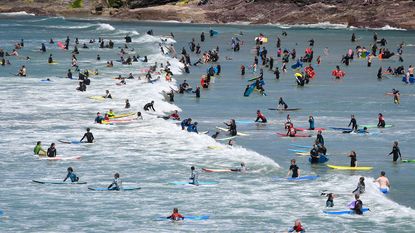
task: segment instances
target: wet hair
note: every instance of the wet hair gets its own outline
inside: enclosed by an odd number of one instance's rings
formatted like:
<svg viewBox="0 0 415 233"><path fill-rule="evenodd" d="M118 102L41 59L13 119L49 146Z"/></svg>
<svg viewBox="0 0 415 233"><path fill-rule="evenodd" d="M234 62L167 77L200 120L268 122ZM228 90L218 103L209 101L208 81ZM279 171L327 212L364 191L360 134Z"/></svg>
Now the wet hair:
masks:
<svg viewBox="0 0 415 233"><path fill-rule="evenodd" d="M195 170L195 167L193 166L191 166L191 170Z"/></svg>
<svg viewBox="0 0 415 233"><path fill-rule="evenodd" d="M72 167L68 167L67 170L69 172L73 172L73 168Z"/></svg>
<svg viewBox="0 0 415 233"><path fill-rule="evenodd" d="M297 161L295 159L291 159L291 163L295 162L294 163Z"/></svg>
<svg viewBox="0 0 415 233"><path fill-rule="evenodd" d="M114 176L114 177L119 178L120 177L119 173L115 173Z"/></svg>
<svg viewBox="0 0 415 233"><path fill-rule="evenodd" d="M41 143L41 141L39 141L38 140L37 145L40 145Z"/></svg>
<svg viewBox="0 0 415 233"><path fill-rule="evenodd" d="M385 174L385 171L381 171L381 176L385 176L386 172Z"/></svg>
<svg viewBox="0 0 415 233"><path fill-rule="evenodd" d="M178 213L178 208L174 208L173 211L173 213Z"/></svg>
<svg viewBox="0 0 415 233"><path fill-rule="evenodd" d="M89 132L90 130L90 128L85 129Z"/></svg>

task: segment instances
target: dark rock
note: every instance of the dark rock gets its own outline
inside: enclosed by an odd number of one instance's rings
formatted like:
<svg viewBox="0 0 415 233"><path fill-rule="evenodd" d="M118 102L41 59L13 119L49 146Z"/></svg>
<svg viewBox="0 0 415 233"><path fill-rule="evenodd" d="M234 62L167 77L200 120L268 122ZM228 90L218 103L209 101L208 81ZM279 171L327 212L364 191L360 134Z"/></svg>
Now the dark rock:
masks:
<svg viewBox="0 0 415 233"><path fill-rule="evenodd" d="M158 5L162 5L168 3L174 2L178 2L180 0L128 0L127 3L129 8L131 9L147 7L152 6Z"/></svg>

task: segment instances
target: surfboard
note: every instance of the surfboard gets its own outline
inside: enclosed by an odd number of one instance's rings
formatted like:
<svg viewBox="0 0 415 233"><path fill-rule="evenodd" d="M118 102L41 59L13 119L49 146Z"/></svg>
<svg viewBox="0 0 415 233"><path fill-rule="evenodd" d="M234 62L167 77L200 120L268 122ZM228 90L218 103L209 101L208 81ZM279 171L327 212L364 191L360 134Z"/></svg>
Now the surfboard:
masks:
<svg viewBox="0 0 415 233"><path fill-rule="evenodd" d="M297 149L288 149L288 151L295 152L307 152L309 151Z"/></svg>
<svg viewBox="0 0 415 233"><path fill-rule="evenodd" d="M415 160L402 160L402 162L407 163L415 163Z"/></svg>
<svg viewBox="0 0 415 233"><path fill-rule="evenodd" d="M296 152L297 155L305 156L309 156L310 154L310 152Z"/></svg>
<svg viewBox="0 0 415 233"><path fill-rule="evenodd" d="M75 182L71 182L70 180L65 182L64 182L61 180L33 180L31 181L36 183L43 184L50 184L67 185L78 185L87 184L87 182L79 182L81 181Z"/></svg>
<svg viewBox="0 0 415 233"><path fill-rule="evenodd" d="M285 109L277 108L268 108L268 110L272 110L283 111L297 111L302 109L300 108L289 108Z"/></svg>
<svg viewBox="0 0 415 233"><path fill-rule="evenodd" d="M350 128L346 128L334 127L330 127L330 129L338 131L352 131L352 129Z"/></svg>
<svg viewBox="0 0 415 233"><path fill-rule="evenodd" d="M344 166L339 166L327 164L327 167L334 169L343 170L370 170L374 168L372 167L367 167L369 166L363 167L364 166L360 167L356 167Z"/></svg>
<svg viewBox="0 0 415 233"><path fill-rule="evenodd" d="M218 141L224 141L233 139L237 137L238 136L233 136L229 137L216 139Z"/></svg>
<svg viewBox="0 0 415 233"><path fill-rule="evenodd" d="M202 168L203 171L208 172L215 172L219 173L228 172L234 172L230 169L216 169Z"/></svg>
<svg viewBox="0 0 415 233"><path fill-rule="evenodd" d="M310 137L313 135L307 134L296 134L295 137ZM277 132L276 134L281 137L289 137L291 136L287 136L286 133L281 133Z"/></svg>
<svg viewBox="0 0 415 233"><path fill-rule="evenodd" d="M80 144L82 143L78 140L74 140L62 139L57 140L62 143L69 144Z"/></svg>
<svg viewBox="0 0 415 233"><path fill-rule="evenodd" d="M203 182L203 181L198 182L198 185L192 184L188 183L190 182L184 181L173 181L168 184L182 186L184 185L189 186L203 186L216 185L220 182L212 181L207 181Z"/></svg>
<svg viewBox="0 0 415 233"><path fill-rule="evenodd" d="M58 156L54 157L38 156L36 155L39 159L40 160L59 161L58 160L66 161L64 160L76 160L81 158L81 156L76 156L66 157Z"/></svg>
<svg viewBox="0 0 415 233"><path fill-rule="evenodd" d="M329 159L323 155L320 155L319 160L318 158L318 163L324 163L328 161ZM312 162L312 158L310 156L309 160L310 164Z"/></svg>
<svg viewBox="0 0 415 233"><path fill-rule="evenodd" d="M229 130L227 128L219 127L217 126L216 128L222 131L228 132L227 131ZM248 136L249 134L244 133L240 132L237 132L237 135L240 136Z"/></svg>
<svg viewBox="0 0 415 233"><path fill-rule="evenodd" d="M119 190L112 190L111 188L111 190L106 187L90 187L89 185L88 189L94 191L129 191L138 190L142 188L140 187L128 186L124 186Z"/></svg>
<svg viewBox="0 0 415 233"><path fill-rule="evenodd" d="M301 148L307 148L311 149L312 147L313 146L308 146L297 144L292 144L294 143L288 145Z"/></svg>
<svg viewBox="0 0 415 233"><path fill-rule="evenodd" d="M360 124L359 129L362 128L363 129L365 127L369 129L370 128L389 128L393 126L393 125L387 125L389 124L385 125L385 127L377 127L377 125L361 125Z"/></svg>
<svg viewBox="0 0 415 233"><path fill-rule="evenodd" d="M354 211L352 210L346 210L344 211L324 211L322 212L326 214L337 215L352 214L354 214ZM369 208L362 208L362 212L365 212L369 211Z"/></svg>
<svg viewBox="0 0 415 233"><path fill-rule="evenodd" d="M315 180L319 178L319 176L313 176L309 175L311 176L302 176L294 178L292 177L286 178L287 180L292 181L302 181L311 180Z"/></svg>
<svg viewBox="0 0 415 233"><path fill-rule="evenodd" d="M88 98L90 99L102 101L106 99L102 96L89 96Z"/></svg>
<svg viewBox="0 0 415 233"><path fill-rule="evenodd" d="M112 119L121 118L135 115L137 113L133 112L127 112L129 113L118 114L108 118Z"/></svg>
<svg viewBox="0 0 415 233"><path fill-rule="evenodd" d="M302 128L295 128L297 132L298 131L323 131L326 129L324 128L315 128L311 130L312 129Z"/></svg>
<svg viewBox="0 0 415 233"><path fill-rule="evenodd" d="M210 217L206 215L202 216L193 216L187 215L189 216L184 216L184 220L184 221L188 220L198 221L199 220L208 220L209 218ZM154 220L157 221L173 221L173 220L166 217L158 217ZM177 220L179 221L183 221L183 220Z"/></svg>

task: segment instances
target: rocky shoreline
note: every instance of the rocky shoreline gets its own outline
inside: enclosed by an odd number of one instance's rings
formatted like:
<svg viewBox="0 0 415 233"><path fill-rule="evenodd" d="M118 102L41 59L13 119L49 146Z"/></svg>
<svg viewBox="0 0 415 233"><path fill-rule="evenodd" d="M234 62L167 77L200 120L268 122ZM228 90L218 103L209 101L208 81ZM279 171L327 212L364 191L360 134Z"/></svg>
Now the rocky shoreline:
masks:
<svg viewBox="0 0 415 233"><path fill-rule="evenodd" d="M89 17L96 17L112 19L131 20L180 21L178 22L215 24L242 22L248 22L252 24L285 24L289 25L302 24L316 24L326 22L362 28L380 28L386 26L407 29L415 29L415 2L400 0L375 0L371 3L364 4L364 0L325 0L321 1L309 0L209 0L207 4L199 6L196 1L188 1L131 9L127 7L115 8L109 7L98 0L89 0L88 4L80 8L72 9L63 1L40 0L36 3L26 4L22 0L22 4L16 4L16 1L6 0L0 6L0 12L13 12L24 11L42 16ZM140 0L143 5L147 0Z"/></svg>

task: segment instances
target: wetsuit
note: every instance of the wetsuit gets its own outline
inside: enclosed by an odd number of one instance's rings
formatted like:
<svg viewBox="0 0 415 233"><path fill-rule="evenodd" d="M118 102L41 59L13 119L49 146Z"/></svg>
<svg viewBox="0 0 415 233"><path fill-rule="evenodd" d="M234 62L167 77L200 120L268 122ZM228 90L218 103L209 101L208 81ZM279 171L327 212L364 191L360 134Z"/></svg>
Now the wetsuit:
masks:
<svg viewBox="0 0 415 233"><path fill-rule="evenodd" d="M311 159L311 163L318 163L319 159L318 157L318 155L319 157L318 152L316 148L312 148L310 152Z"/></svg>
<svg viewBox="0 0 415 233"><path fill-rule="evenodd" d="M348 126L348 127L352 126L352 130L357 130L357 122L355 118L352 118L350 121L349 125Z"/></svg>
<svg viewBox="0 0 415 233"><path fill-rule="evenodd" d="M68 173L65 179L64 178L64 183L69 177L71 181L71 182L75 182L79 181L79 176L78 178L74 172L68 172Z"/></svg>
<svg viewBox="0 0 415 233"><path fill-rule="evenodd" d="M44 151L41 146L42 145L36 145L34 149L34 154L36 155L40 155L41 150L42 151L42 155L45 155Z"/></svg>
<svg viewBox="0 0 415 233"><path fill-rule="evenodd" d="M191 122L192 121L188 119L184 119L181 123L182 130L186 129L184 128L190 126Z"/></svg>
<svg viewBox="0 0 415 233"><path fill-rule="evenodd" d="M299 168L298 166L294 164L295 165L290 165L289 171L290 169L292 172L292 178L297 178L298 176L298 172Z"/></svg>
<svg viewBox="0 0 415 233"><path fill-rule="evenodd" d="M309 128L310 130L314 130L315 126L314 128L314 120L315 119L311 118L309 120ZM317 134L317 138L318 140L318 136ZM324 145L324 141L323 139L323 143Z"/></svg>
<svg viewBox="0 0 415 233"><path fill-rule="evenodd" d="M357 160L356 155L352 154L349 155L349 156L351 159L350 163L350 167L356 167L356 162Z"/></svg>
<svg viewBox="0 0 415 233"><path fill-rule="evenodd" d="M229 131L231 136L235 136L237 135L236 124L230 123L232 124L225 124L229 127Z"/></svg>
<svg viewBox="0 0 415 233"><path fill-rule="evenodd" d="M295 137L296 133L296 131L294 127L289 127L288 129L287 136L294 137Z"/></svg>
<svg viewBox="0 0 415 233"><path fill-rule="evenodd" d="M144 106L144 110L147 111L151 110L150 109L154 111L156 111L153 106L153 103L148 103Z"/></svg>
<svg viewBox="0 0 415 233"><path fill-rule="evenodd" d="M113 181L108 187L109 190L120 190L122 185L122 183L121 179L117 178L116 177Z"/></svg>
<svg viewBox="0 0 415 233"><path fill-rule="evenodd" d="M95 119L95 122L101 124L103 123L101 122L105 119L101 116L97 116Z"/></svg>
<svg viewBox="0 0 415 233"><path fill-rule="evenodd" d="M319 144L324 145L324 139L322 135L321 134L317 134L317 136L316 140Z"/></svg>
<svg viewBox="0 0 415 233"><path fill-rule="evenodd" d="M48 148L47 152L47 156L50 157L56 157L57 153L56 148L51 147L49 148Z"/></svg>
<svg viewBox="0 0 415 233"><path fill-rule="evenodd" d="M284 109L287 109L288 107L288 105L281 99L280 99L278 104L279 106L283 106Z"/></svg>
<svg viewBox="0 0 415 233"><path fill-rule="evenodd" d="M326 201L326 207L333 207L334 205L334 201L333 203L334 198L333 193L328 193L330 194L327 194L328 199Z"/></svg>
<svg viewBox="0 0 415 233"><path fill-rule="evenodd" d="M110 93L109 93L105 95L104 98L108 98L112 99L112 97Z"/></svg>
<svg viewBox="0 0 415 233"><path fill-rule="evenodd" d="M80 141L81 143L85 137L86 138L88 143L93 143L94 137L92 133L91 132L87 132L87 134L86 132Z"/></svg>
<svg viewBox="0 0 415 233"><path fill-rule="evenodd" d="M187 128L188 133L189 132L193 132L198 133L197 127L198 126L194 124L190 124Z"/></svg>
<svg viewBox="0 0 415 233"><path fill-rule="evenodd" d="M256 122L258 122L260 119L262 123L266 123L267 121L267 120L263 114L261 113L257 113L257 117L255 121Z"/></svg>
<svg viewBox="0 0 415 233"><path fill-rule="evenodd" d="M355 214L361 215L363 214L362 210L363 206L363 204L361 200L356 200L354 204L354 206L353 211L354 209Z"/></svg>
<svg viewBox="0 0 415 233"><path fill-rule="evenodd" d="M393 146L393 148L391 152L390 151L389 155L393 154L393 161L395 162L397 161L400 156L401 158L401 153L399 147L397 146Z"/></svg>
<svg viewBox="0 0 415 233"><path fill-rule="evenodd" d="M357 194L361 194L365 192L365 184L360 182L359 182L356 189L351 193Z"/></svg>

